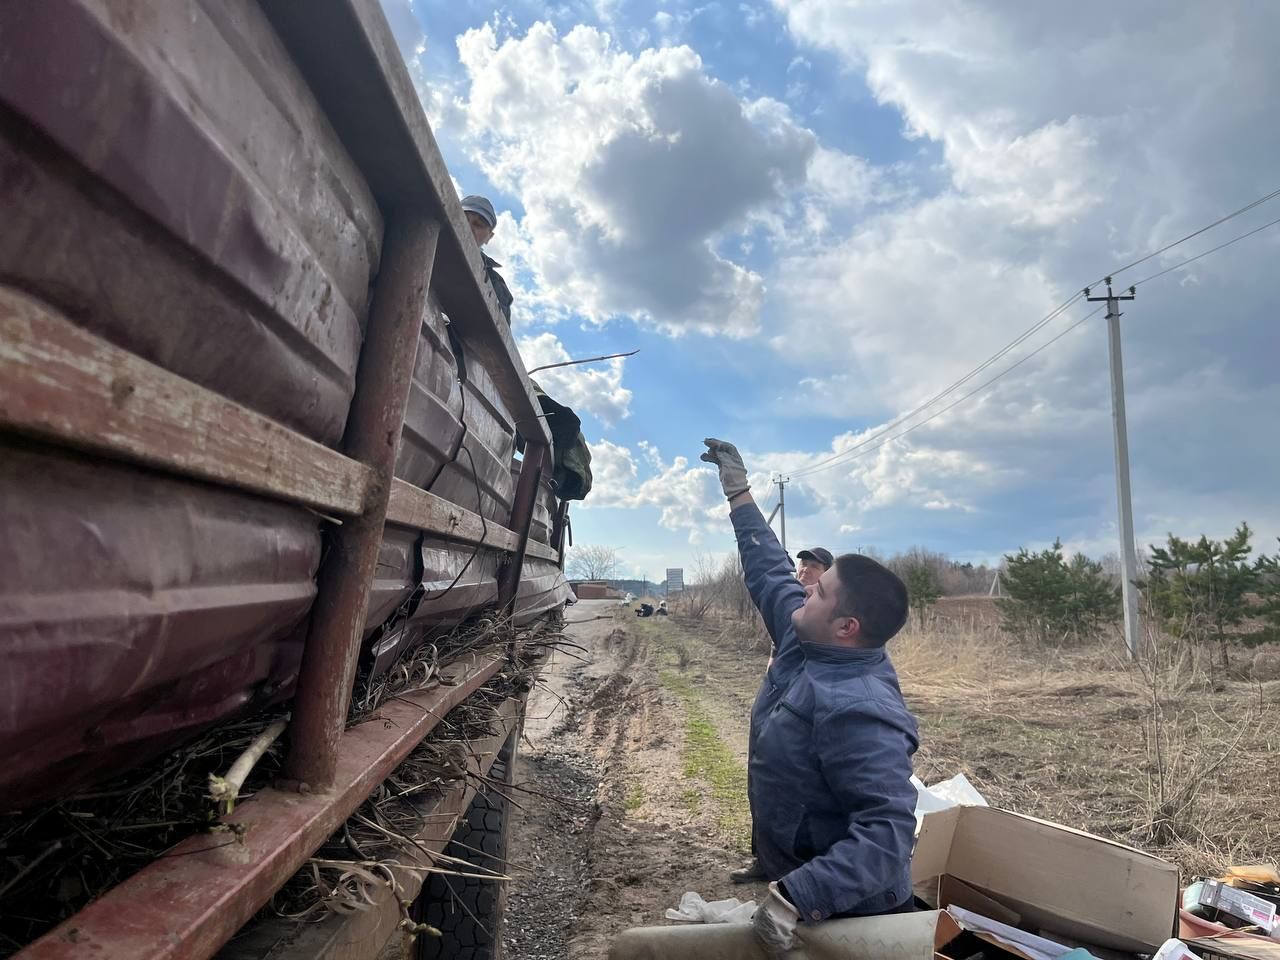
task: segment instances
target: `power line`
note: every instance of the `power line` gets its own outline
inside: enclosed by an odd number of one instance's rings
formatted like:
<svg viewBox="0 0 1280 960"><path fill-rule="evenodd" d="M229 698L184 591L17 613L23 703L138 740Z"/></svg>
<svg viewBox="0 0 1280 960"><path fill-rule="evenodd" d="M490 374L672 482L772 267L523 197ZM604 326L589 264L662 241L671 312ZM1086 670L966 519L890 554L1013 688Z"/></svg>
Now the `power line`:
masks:
<svg viewBox="0 0 1280 960"><path fill-rule="evenodd" d="M770 481L770 493L764 505L760 508L762 513L768 515L768 511L772 506L775 496L775 492L772 479Z"/></svg>
<svg viewBox="0 0 1280 960"><path fill-rule="evenodd" d="M1103 308L1099 307L1079 319L1047 341L971 391L963 395L918 423L914 424L898 434L888 437L848 458L841 463L859 458L893 440L899 439L930 422L985 389L1071 332L1101 312ZM841 464L833 463L810 472L819 472ZM792 474L793 479L798 474Z"/></svg>
<svg viewBox="0 0 1280 960"><path fill-rule="evenodd" d="M1187 259L1175 265L1136 282L1133 286L1138 286L1176 271L1200 259L1234 244L1272 226L1280 223L1280 217L1254 229Z"/></svg>
<svg viewBox="0 0 1280 960"><path fill-rule="evenodd" d="M1224 216L1213 222L1179 239L1128 264L1110 272L1089 285L1096 286L1103 282L1107 276L1114 277L1136 266L1155 258L1191 239L1202 234L1275 198L1280 195L1279 188Z"/></svg>
<svg viewBox="0 0 1280 960"><path fill-rule="evenodd" d="M792 474L793 478L802 478L853 458L857 451L869 448L874 449L883 444L875 443L889 432L917 415L971 380L1058 317L1084 295L1080 291L966 374L913 409L895 419L874 434L849 447ZM1154 258L1244 213L1280 196L1279 188L1222 217L1104 276L1110 277ZM1280 222L1277 219L1134 284L1136 286L1162 276ZM1006 373L1042 350L1042 346L1010 367ZM917 426L936 418L935 414ZM1047 342L1055 342L1062 334ZM1096 286L1101 280L1089 285Z"/></svg>
<svg viewBox="0 0 1280 960"><path fill-rule="evenodd" d="M902 415L882 428L878 433L817 463L792 473L792 477L802 477L869 444L967 383L1059 316L1083 296L1083 292L1078 292L969 372L910 411Z"/></svg>

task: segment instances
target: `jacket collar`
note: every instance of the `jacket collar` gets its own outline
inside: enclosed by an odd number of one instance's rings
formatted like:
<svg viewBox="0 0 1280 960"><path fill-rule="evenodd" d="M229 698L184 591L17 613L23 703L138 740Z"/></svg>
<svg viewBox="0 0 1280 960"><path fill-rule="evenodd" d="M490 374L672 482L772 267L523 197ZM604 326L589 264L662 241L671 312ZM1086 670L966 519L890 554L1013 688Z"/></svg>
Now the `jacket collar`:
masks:
<svg viewBox="0 0 1280 960"><path fill-rule="evenodd" d="M863 648L846 647L837 645L802 641L801 643L806 659L813 661L835 663L856 663L872 666L883 662L886 658L885 647Z"/></svg>

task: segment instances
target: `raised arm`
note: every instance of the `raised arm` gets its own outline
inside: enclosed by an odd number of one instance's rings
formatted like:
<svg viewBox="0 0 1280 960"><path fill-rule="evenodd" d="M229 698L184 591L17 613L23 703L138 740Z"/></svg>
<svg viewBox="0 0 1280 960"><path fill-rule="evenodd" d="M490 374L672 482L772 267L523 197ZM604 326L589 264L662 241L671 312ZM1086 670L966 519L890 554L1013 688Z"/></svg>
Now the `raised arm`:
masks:
<svg viewBox="0 0 1280 960"><path fill-rule="evenodd" d="M777 538L749 494L745 494L747 501L732 507L730 516L734 527L746 585L753 601L759 610L775 647L775 655L782 652L785 645L795 642L794 631L790 630L792 613L804 603L805 590L797 581L790 561Z"/></svg>
<svg viewBox="0 0 1280 960"><path fill-rule="evenodd" d="M804 603L805 591L796 580L791 562L751 496L745 467L735 446L722 440L706 439L708 450L700 458L717 466L722 486L729 503L747 588L764 621L777 653L789 642L794 642L794 633L790 630L791 614Z"/></svg>

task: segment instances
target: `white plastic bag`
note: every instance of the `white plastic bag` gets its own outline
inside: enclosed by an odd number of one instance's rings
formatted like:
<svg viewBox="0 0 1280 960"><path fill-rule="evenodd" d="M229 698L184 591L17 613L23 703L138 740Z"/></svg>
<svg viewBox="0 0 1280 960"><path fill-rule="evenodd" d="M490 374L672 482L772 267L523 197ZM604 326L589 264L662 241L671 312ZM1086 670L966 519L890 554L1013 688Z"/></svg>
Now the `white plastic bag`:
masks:
<svg viewBox="0 0 1280 960"><path fill-rule="evenodd" d="M1152 960L1200 960L1198 955L1194 953L1180 939L1171 939L1166 941L1152 957Z"/></svg>
<svg viewBox="0 0 1280 960"><path fill-rule="evenodd" d="M916 815L918 830L925 814L958 806L988 806L987 802L962 772L927 788L914 774L910 780L917 790Z"/></svg>
<svg viewBox="0 0 1280 960"><path fill-rule="evenodd" d="M705 901L697 892L685 892L677 909L668 909L665 913L666 919L688 922L717 923L749 923L757 907L754 901L742 902L735 898L710 902Z"/></svg>

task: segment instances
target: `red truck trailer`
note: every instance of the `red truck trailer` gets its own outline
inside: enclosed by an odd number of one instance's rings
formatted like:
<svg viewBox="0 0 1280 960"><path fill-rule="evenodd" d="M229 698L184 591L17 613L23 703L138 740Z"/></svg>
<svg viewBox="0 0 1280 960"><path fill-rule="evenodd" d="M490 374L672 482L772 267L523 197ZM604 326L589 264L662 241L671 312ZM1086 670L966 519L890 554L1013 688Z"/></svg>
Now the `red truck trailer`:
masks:
<svg viewBox="0 0 1280 960"><path fill-rule="evenodd" d="M18 856L30 810L89 817L66 803L227 723L288 710L277 776L214 825L223 843L198 830L28 943L0 942L0 953L35 958L376 957L405 921L404 899L423 921L451 913L417 890L428 873L407 871L365 909L304 924L264 913L264 907L455 709L486 689L489 720L457 770L421 803L421 828L412 839L424 856L475 838L500 865L501 819L539 626L556 618L571 593L561 573L568 505L555 496L552 436L490 287L441 155L377 0L45 0L0 3L0 757L0 904L31 882L32 856ZM364 722L351 722L352 684L376 679L427 643L439 654L428 683L403 685ZM489 913L453 937L420 937L420 956L493 956L500 882L480 883ZM451 652L439 638L463 630L488 639Z"/></svg>

